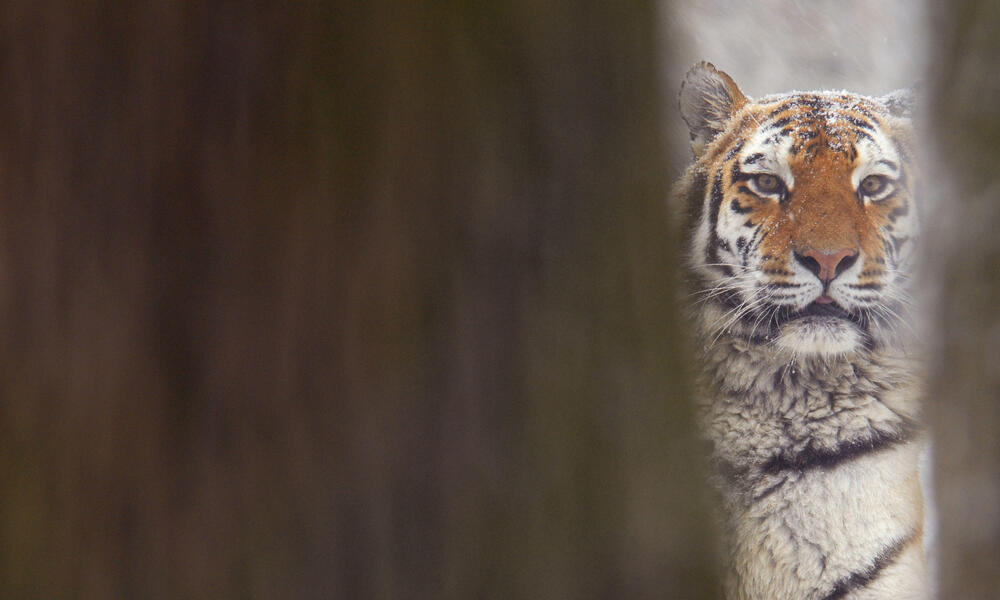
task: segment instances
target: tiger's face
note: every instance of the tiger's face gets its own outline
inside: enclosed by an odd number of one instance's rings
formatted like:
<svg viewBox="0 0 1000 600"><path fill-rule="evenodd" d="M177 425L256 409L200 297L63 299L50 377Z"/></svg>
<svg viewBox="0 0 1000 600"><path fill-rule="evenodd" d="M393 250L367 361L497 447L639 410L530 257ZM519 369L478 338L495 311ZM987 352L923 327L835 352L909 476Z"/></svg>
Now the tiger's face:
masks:
<svg viewBox="0 0 1000 600"><path fill-rule="evenodd" d="M878 99L842 92L789 93L752 100L744 96L730 77L704 62L691 69L681 90L681 112L690 128L696 160L681 185L692 218L689 261L704 300L703 323L716 336L727 333L801 354L841 354L889 342L906 302L906 272L918 226L910 167L912 127L905 113L910 102L902 93Z"/></svg>

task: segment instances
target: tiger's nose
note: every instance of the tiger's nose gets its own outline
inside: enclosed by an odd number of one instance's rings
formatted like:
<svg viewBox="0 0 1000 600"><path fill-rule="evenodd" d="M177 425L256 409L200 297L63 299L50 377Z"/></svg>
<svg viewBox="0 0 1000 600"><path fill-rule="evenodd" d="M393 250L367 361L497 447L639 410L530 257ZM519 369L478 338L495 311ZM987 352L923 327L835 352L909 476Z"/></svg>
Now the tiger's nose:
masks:
<svg viewBox="0 0 1000 600"><path fill-rule="evenodd" d="M810 249L800 252L793 252L796 260L819 278L824 285L828 283L852 266L858 258L858 251L846 249L828 253Z"/></svg>

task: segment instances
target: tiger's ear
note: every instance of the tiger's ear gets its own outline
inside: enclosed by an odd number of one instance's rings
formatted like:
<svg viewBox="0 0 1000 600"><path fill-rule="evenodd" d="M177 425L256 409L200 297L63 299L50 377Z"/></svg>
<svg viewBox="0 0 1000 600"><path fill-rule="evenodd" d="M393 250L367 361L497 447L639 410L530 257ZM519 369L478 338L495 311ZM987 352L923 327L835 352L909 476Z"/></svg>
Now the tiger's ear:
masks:
<svg viewBox="0 0 1000 600"><path fill-rule="evenodd" d="M710 63L702 61L690 69L682 83L679 95L679 102L681 114L690 131L692 149L696 158L702 154L707 146L725 127L731 117L746 104L747 100L730 76L718 70Z"/></svg>
<svg viewBox="0 0 1000 600"><path fill-rule="evenodd" d="M882 96L879 100L884 103L890 114L897 117L908 118L912 116L914 109L920 95L920 85L919 83L907 88L896 90L886 95Z"/></svg>

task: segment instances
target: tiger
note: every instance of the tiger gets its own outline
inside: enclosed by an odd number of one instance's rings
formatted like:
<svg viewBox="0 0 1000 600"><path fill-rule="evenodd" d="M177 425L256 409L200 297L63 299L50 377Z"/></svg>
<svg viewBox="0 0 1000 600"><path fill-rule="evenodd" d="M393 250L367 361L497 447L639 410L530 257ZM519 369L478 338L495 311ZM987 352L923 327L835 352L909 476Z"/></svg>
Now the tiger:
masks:
<svg viewBox="0 0 1000 600"><path fill-rule="evenodd" d="M916 200L914 93L903 89L878 98L841 91L791 92L754 99L743 94L731 76L702 61L686 74L679 95L680 113L689 129L694 160L675 187L674 198L687 213L686 265L700 356L698 375L698 419L710 449L711 478L719 492L725 539L723 587L728 600L924 599L934 596L930 543L933 526L926 501L928 437L920 421L920 360L907 330L913 311L912 281L920 226Z"/></svg>

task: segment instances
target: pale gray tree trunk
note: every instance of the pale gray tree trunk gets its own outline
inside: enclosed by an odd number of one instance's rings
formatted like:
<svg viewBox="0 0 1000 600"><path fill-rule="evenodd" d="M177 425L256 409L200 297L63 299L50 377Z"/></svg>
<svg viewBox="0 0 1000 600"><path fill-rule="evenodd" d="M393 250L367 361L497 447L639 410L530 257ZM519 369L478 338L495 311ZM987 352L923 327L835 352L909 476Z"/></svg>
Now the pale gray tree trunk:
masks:
<svg viewBox="0 0 1000 600"><path fill-rule="evenodd" d="M994 2L967 0L933 5L931 21L933 67L929 103L933 140L936 144L939 177L950 179L951 188L940 180L926 182L928 189L939 191L934 214L926 215L933 233L931 254L940 258L933 284L940 294L935 314L937 337L934 342L932 376L929 393L929 415L936 434L936 475L940 529L940 560L941 598L995 599L1000 589L1000 310L1000 101L1000 36L1000 5Z"/></svg>

